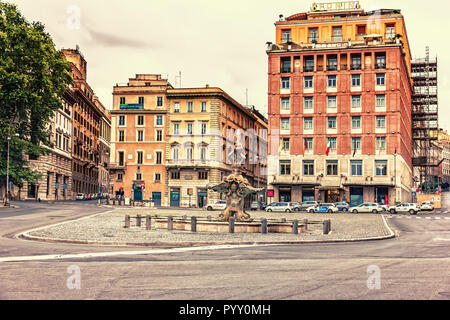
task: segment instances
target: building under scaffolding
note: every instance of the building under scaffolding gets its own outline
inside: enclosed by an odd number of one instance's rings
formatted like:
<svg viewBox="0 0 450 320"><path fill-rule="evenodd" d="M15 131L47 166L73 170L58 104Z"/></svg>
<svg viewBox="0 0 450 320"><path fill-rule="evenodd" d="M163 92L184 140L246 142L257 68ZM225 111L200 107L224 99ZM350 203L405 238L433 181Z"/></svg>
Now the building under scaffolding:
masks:
<svg viewBox="0 0 450 320"><path fill-rule="evenodd" d="M426 189L435 188L440 182L440 165L442 157L442 150L437 143L439 131L438 120L438 93L437 70L437 58L431 60L429 56L429 50L427 46L425 58L414 60L412 63L412 74L414 90L412 100L412 126L413 148L413 164L416 186L420 186Z"/></svg>

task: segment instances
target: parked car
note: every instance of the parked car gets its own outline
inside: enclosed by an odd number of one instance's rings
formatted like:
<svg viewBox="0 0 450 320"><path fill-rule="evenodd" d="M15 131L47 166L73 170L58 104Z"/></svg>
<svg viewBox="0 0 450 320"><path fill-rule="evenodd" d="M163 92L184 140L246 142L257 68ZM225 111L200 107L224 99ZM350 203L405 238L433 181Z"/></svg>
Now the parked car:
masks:
<svg viewBox="0 0 450 320"><path fill-rule="evenodd" d="M266 207L265 211L268 212L276 211L281 212L290 212L294 211L294 203L288 202L275 202L277 203L273 203Z"/></svg>
<svg viewBox="0 0 450 320"><path fill-rule="evenodd" d="M262 201L258 204L260 205L260 210L265 210L265 209L267 206L266 202Z"/></svg>
<svg viewBox="0 0 450 320"><path fill-rule="evenodd" d="M306 209L307 212L314 213L334 213L339 211L339 210L334 204L330 203L323 203L316 206L312 206Z"/></svg>
<svg viewBox="0 0 450 320"><path fill-rule="evenodd" d="M357 206L351 207L349 208L349 212L354 213L368 213L370 212L375 213L379 213L383 211L383 208L379 205L376 203L366 202L368 203L363 203Z"/></svg>
<svg viewBox="0 0 450 320"><path fill-rule="evenodd" d="M92 194L88 194L86 197L86 200L92 200Z"/></svg>
<svg viewBox="0 0 450 320"><path fill-rule="evenodd" d="M381 203L378 203L378 205L382 207L383 211L388 211L389 209L389 205Z"/></svg>
<svg viewBox="0 0 450 320"><path fill-rule="evenodd" d="M300 203L296 206L295 207L295 211L306 211L308 208L319 205L318 204L318 202L314 201L305 201Z"/></svg>
<svg viewBox="0 0 450 320"><path fill-rule="evenodd" d="M82 193L77 193L76 198L76 200L85 200L85 195Z"/></svg>
<svg viewBox="0 0 450 320"><path fill-rule="evenodd" d="M220 200L212 204L208 204L206 207L206 208L208 211L217 210L225 210L226 208L226 201L224 200Z"/></svg>
<svg viewBox="0 0 450 320"><path fill-rule="evenodd" d="M417 214L420 210L418 204L414 203L400 203L402 204L397 204L399 205L389 207L389 212L392 214L398 213L402 213Z"/></svg>
<svg viewBox="0 0 450 320"><path fill-rule="evenodd" d="M250 210L257 210L259 209L259 205L258 201L254 201L251 203Z"/></svg>
<svg viewBox="0 0 450 320"><path fill-rule="evenodd" d="M348 203L344 202L336 202L335 205L338 209L340 211L345 212L349 211L350 205Z"/></svg>
<svg viewBox="0 0 450 320"><path fill-rule="evenodd" d="M427 211L433 211L434 209L434 203L431 201L426 201L422 202L422 203L420 207L420 210Z"/></svg>

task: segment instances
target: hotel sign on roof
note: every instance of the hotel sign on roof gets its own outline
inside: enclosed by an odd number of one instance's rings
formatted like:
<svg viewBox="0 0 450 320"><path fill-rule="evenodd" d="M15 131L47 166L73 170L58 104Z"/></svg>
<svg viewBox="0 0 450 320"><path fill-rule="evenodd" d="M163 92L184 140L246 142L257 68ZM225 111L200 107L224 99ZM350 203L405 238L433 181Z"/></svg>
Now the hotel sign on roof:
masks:
<svg viewBox="0 0 450 320"><path fill-rule="evenodd" d="M316 12L335 11L344 11L349 10L360 9L361 7L359 1L346 1L345 2L341 2L319 3L313 3L312 6L312 12Z"/></svg>

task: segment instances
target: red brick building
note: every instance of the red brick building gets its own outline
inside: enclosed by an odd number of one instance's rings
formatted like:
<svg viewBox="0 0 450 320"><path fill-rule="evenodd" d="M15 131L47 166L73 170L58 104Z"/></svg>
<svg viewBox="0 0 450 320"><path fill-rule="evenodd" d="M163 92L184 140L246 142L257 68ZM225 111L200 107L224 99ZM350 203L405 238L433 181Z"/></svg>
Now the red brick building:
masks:
<svg viewBox="0 0 450 320"><path fill-rule="evenodd" d="M325 202L347 201L357 205L363 201L372 202L390 203L410 200L412 181L411 91L409 50L403 17L396 9L371 12L356 9L348 10L315 11L289 17L276 23L277 43L269 46L267 52L269 60L269 166L269 188L274 190L274 201L300 201L315 200ZM372 20L378 21L375 26L371 24ZM327 156L327 147L331 148Z"/></svg>

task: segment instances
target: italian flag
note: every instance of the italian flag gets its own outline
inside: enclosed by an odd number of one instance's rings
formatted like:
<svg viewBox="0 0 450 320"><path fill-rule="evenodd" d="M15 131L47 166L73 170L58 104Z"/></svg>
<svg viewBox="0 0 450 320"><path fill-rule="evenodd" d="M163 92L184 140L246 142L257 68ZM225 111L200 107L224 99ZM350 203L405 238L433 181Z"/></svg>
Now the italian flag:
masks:
<svg viewBox="0 0 450 320"><path fill-rule="evenodd" d="M327 147L325 152L328 157L330 150L330 142L328 139Z"/></svg>

